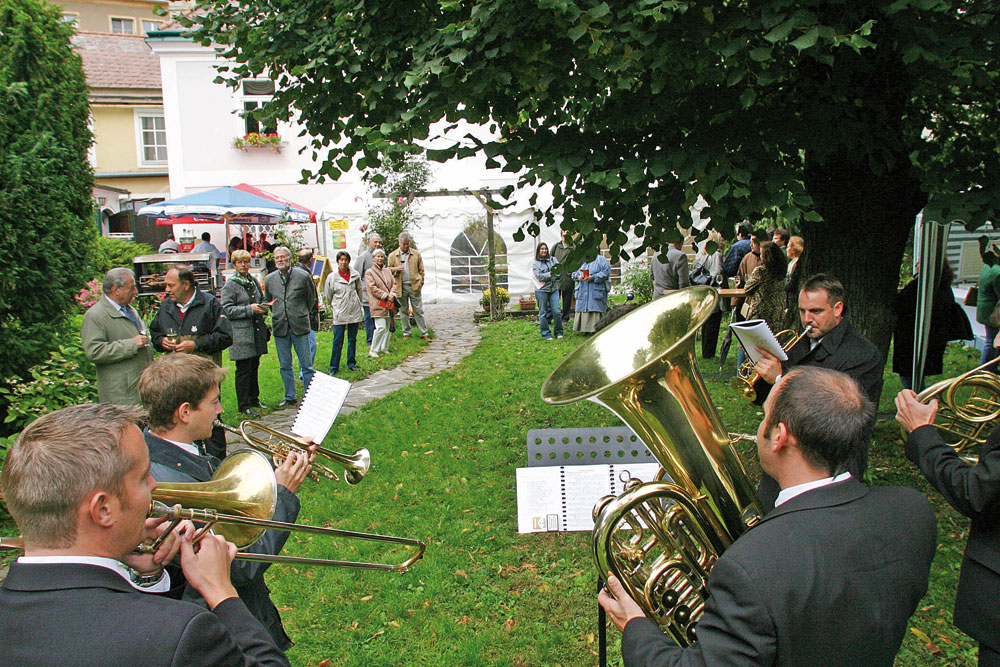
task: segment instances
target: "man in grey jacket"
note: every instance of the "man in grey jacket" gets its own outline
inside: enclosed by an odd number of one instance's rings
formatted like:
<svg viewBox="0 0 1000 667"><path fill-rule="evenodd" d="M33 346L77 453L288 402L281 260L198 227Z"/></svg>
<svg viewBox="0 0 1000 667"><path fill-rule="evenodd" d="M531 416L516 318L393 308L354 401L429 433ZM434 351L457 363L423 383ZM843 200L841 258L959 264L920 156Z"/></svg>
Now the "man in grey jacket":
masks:
<svg viewBox="0 0 1000 667"><path fill-rule="evenodd" d="M660 261L658 253L653 256L650 266L650 270L654 284L653 297L658 298L669 292L690 286L688 259L686 254L681 250L682 241L669 245L665 262Z"/></svg>
<svg viewBox="0 0 1000 667"><path fill-rule="evenodd" d="M107 272L102 287L103 295L85 314L82 325L82 340L85 353L88 359L96 365L99 402L132 405L140 404L137 385L141 372L152 362L152 352L147 331L136 310L130 305L137 293L133 271L126 268L114 268Z"/></svg>
<svg viewBox="0 0 1000 667"><path fill-rule="evenodd" d="M278 407L294 406L297 402L295 380L292 364L292 348L294 347L303 376L303 387L307 390L314 373L312 356L309 344L310 315L316 307L317 293L311 278L304 271L291 269L291 253L286 247L280 247L274 250L274 259L277 270L267 275L264 282L266 300L273 301L272 329L278 356L285 395Z"/></svg>

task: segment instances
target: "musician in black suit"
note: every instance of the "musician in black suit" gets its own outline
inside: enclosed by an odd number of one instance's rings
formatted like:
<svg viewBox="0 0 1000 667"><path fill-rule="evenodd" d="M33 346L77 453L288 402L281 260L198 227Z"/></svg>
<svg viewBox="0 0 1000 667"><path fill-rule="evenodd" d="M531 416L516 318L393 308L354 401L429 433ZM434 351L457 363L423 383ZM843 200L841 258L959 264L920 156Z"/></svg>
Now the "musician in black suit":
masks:
<svg viewBox="0 0 1000 667"><path fill-rule="evenodd" d="M783 362L758 347L763 356L755 365L759 378L755 385L757 404L762 404L778 379L791 368L802 366L816 366L842 372L856 380L867 397L875 404L881 387L883 366L881 354L872 343L852 329L844 311L844 288L838 279L824 274L816 274L803 283L798 302L801 325L810 329L788 353L788 360ZM871 432L863 444L847 462L847 468L857 480L861 480L866 470ZM758 491L765 513L772 510L779 488L774 479L765 473L761 476Z"/></svg>
<svg viewBox="0 0 1000 667"><path fill-rule="evenodd" d="M908 620L926 589L935 546L936 519L926 499L912 488L867 488L842 469L854 449L862 445L874 407L847 375L824 369L798 368L785 373L764 404L764 418L758 430L758 452L762 465L782 486L776 509L732 543L713 567L708 583L709 596L697 630L697 643L680 649L649 620L613 576L598 599L616 625L623 630L622 651L626 667L673 665L891 665L905 633Z"/></svg>
<svg viewBox="0 0 1000 667"><path fill-rule="evenodd" d="M211 434L214 421L222 412L219 387L226 373L210 360L194 355L175 353L161 358L145 369L139 380L140 397L149 413L148 428L144 434L151 462L151 474L159 482L205 482L210 480L221 463L216 457L205 454L195 443ZM284 629L264 578L269 562L235 561L231 571L233 583L241 598L254 616L260 620L282 651L293 645ZM275 471L278 487L277 503L272 519L294 524L301 506L295 493L311 469L309 457L292 452ZM272 555L279 554L290 533L284 531L268 530L248 551ZM184 599L199 601L195 591L187 590Z"/></svg>
<svg viewBox="0 0 1000 667"><path fill-rule="evenodd" d="M236 595L227 575L236 548L217 536L208 536L196 546L172 533L153 557L133 554L138 545L166 530L162 520L145 519L156 484L149 472L149 457L137 424L143 412L135 407L90 404L63 409L43 416L30 425L8 452L1 479L5 502L23 535L25 555L12 564L0 593L0 665L288 665L285 658ZM162 566L179 548L186 581L202 593L211 611L188 603L145 592L166 584Z"/></svg>
<svg viewBox="0 0 1000 667"><path fill-rule="evenodd" d="M917 401L914 391L904 390L896 396L897 420L909 432L905 450L906 456L917 465L927 479L957 511L971 519L971 528L961 568L953 618L956 626L980 643L979 665L1000 666L1000 608L995 601L1000 588L1000 428L995 429L980 449L978 463L974 465L965 462L944 440L933 425L937 414L938 405L936 399L925 405Z"/></svg>

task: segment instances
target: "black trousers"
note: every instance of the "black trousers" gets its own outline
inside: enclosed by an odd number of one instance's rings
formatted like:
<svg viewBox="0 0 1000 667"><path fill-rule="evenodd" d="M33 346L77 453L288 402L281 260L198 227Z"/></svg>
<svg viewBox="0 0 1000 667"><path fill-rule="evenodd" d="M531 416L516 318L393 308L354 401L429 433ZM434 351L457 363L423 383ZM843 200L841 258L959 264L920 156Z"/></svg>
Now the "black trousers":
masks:
<svg viewBox="0 0 1000 667"><path fill-rule="evenodd" d="M978 663L979 667L1000 667L1000 654L994 651L983 643L979 643L979 656Z"/></svg>
<svg viewBox="0 0 1000 667"><path fill-rule="evenodd" d="M701 336L702 358L705 359L715 358L723 312L717 309L704 323L701 330Z"/></svg>
<svg viewBox="0 0 1000 667"><path fill-rule="evenodd" d="M569 321L570 317L571 308L574 292L574 287L572 286L564 289L560 288L559 291L561 298L561 318L564 323Z"/></svg>
<svg viewBox="0 0 1000 667"><path fill-rule="evenodd" d="M259 401L259 391L258 376L260 356L235 361L236 370L234 378L238 407L240 411L251 408L257 408Z"/></svg>

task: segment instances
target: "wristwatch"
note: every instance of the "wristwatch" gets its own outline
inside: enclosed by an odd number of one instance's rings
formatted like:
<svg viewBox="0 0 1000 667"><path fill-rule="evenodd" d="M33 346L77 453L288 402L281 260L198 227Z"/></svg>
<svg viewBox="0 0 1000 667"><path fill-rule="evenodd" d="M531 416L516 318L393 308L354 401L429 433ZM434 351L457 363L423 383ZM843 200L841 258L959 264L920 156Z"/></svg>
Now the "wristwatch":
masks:
<svg viewBox="0 0 1000 667"><path fill-rule="evenodd" d="M164 571L162 568L158 571L147 574L141 574L136 569L128 568L130 579L132 583L141 588L148 588L153 586L160 582L163 576Z"/></svg>

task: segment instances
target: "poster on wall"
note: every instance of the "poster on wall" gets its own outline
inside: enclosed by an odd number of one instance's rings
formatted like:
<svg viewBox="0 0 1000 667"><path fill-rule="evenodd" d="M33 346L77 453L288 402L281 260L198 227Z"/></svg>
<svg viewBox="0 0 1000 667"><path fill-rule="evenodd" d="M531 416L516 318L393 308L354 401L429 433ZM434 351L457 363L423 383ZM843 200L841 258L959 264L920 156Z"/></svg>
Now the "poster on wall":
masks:
<svg viewBox="0 0 1000 667"><path fill-rule="evenodd" d="M347 232L349 224L347 219L329 220L329 227L331 231L332 248L335 250L347 250Z"/></svg>

